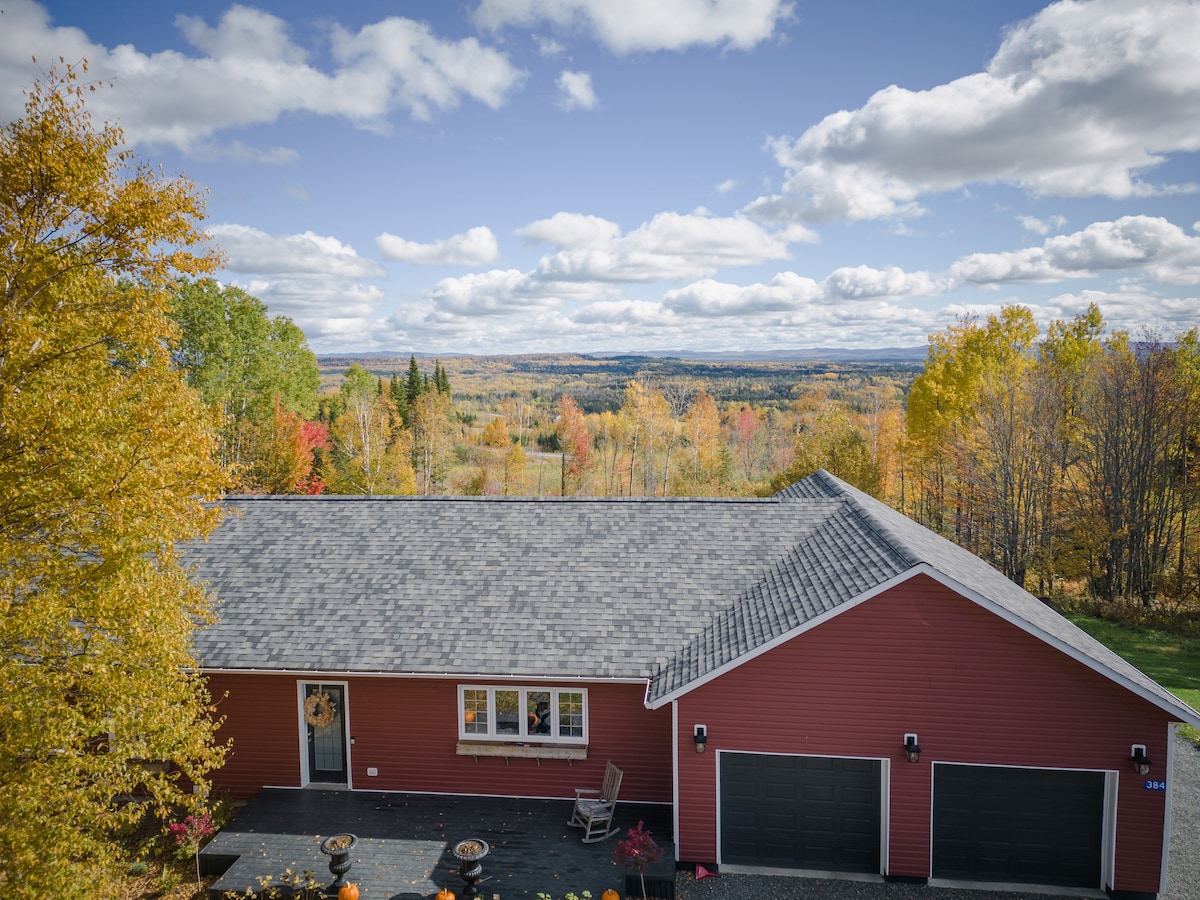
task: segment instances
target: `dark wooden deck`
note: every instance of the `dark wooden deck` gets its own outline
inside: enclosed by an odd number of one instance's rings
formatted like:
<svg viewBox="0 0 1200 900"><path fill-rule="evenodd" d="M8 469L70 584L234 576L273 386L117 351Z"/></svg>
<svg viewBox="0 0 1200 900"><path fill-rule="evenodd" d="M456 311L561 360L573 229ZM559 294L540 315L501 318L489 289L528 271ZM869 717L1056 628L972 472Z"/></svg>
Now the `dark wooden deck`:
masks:
<svg viewBox="0 0 1200 900"><path fill-rule="evenodd" d="M464 885L450 849L461 839L482 838L492 850L482 863L486 881L480 884L480 896L486 900L532 900L542 891L559 900L567 893L590 890L595 900L609 887L622 892L625 870L613 865L612 852L625 830L643 820L665 852L664 861L653 872L670 877L674 869L671 807L619 803L616 818L623 832L603 842L585 845L580 842L581 830L566 827L571 805L569 801L312 790L264 789L200 852L205 873L225 872L209 892L212 900L259 889L261 877L279 877L287 870L312 871L320 884L327 885L333 879L318 843L333 833L349 832L359 836L347 880L358 884L363 900L429 900L444 886L462 897Z"/></svg>

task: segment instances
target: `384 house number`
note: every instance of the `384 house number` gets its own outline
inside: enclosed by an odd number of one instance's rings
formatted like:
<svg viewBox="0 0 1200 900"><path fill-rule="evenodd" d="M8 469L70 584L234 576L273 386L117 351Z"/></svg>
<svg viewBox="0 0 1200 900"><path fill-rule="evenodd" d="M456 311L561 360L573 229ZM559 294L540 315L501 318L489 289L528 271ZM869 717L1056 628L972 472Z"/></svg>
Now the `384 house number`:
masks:
<svg viewBox="0 0 1200 900"><path fill-rule="evenodd" d="M1145 790L1150 790L1165 791L1167 786L1166 780L1147 780L1144 784Z"/></svg>

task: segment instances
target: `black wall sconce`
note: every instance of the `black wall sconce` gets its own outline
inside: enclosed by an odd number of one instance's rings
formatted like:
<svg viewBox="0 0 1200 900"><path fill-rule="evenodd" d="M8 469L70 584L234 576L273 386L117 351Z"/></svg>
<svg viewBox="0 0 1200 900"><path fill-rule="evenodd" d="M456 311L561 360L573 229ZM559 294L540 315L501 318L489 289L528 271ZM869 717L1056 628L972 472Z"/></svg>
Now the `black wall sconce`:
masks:
<svg viewBox="0 0 1200 900"><path fill-rule="evenodd" d="M693 731L693 736L696 753L704 753L706 748L707 738L707 726L703 724L695 724Z"/></svg>
<svg viewBox="0 0 1200 900"><path fill-rule="evenodd" d="M917 742L918 738L917 733L906 733L904 736L904 747L906 758L909 763L917 763L920 757L921 749Z"/></svg>
<svg viewBox="0 0 1200 900"><path fill-rule="evenodd" d="M1140 776L1145 776L1150 773L1152 762L1146 755L1146 749L1145 745L1135 744L1131 747L1131 758L1135 772Z"/></svg>

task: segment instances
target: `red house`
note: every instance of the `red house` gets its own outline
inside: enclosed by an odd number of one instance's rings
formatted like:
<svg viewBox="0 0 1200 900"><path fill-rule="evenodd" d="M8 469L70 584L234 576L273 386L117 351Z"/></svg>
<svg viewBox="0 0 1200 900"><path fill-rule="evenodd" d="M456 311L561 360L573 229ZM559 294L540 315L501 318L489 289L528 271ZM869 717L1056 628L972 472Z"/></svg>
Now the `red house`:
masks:
<svg viewBox="0 0 1200 900"><path fill-rule="evenodd" d="M678 860L742 869L866 874L905 880L1098 888L1121 897L1151 897L1164 888L1174 727L1179 721L1200 726L1200 714L972 555L822 471L768 499L577 499L281 497L232 499L237 512L190 554L218 599L221 622L198 636L196 650L234 747L215 784L245 798L264 786L343 785L349 789L564 798L580 785L599 784L608 759L624 770L621 799L673 804Z"/></svg>

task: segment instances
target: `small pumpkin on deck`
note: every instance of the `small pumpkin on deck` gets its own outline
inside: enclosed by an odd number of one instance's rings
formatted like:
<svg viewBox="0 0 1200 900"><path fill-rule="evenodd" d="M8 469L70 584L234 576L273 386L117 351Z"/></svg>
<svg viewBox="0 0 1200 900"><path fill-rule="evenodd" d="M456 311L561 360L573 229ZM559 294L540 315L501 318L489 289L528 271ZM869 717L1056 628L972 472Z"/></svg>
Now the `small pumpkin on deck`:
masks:
<svg viewBox="0 0 1200 900"><path fill-rule="evenodd" d="M601 900L620 900L620 894L614 889L610 888L605 890L601 896Z"/></svg>
<svg viewBox="0 0 1200 900"><path fill-rule="evenodd" d="M360 894L360 890L356 884L347 882L340 887L337 894L337 900L359 900Z"/></svg>
<svg viewBox="0 0 1200 900"><path fill-rule="evenodd" d="M445 887L438 891L436 896L436 900L457 900L454 892Z"/></svg>

